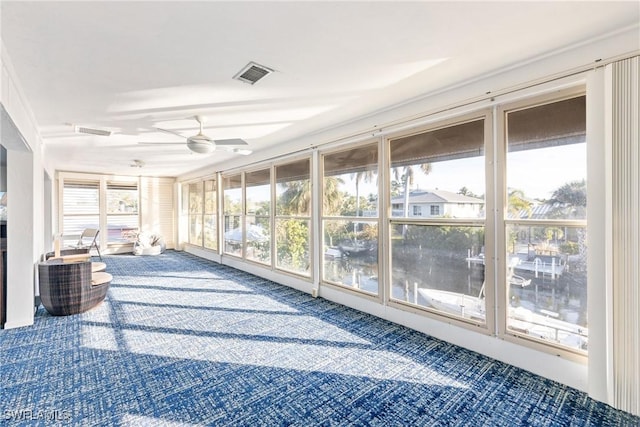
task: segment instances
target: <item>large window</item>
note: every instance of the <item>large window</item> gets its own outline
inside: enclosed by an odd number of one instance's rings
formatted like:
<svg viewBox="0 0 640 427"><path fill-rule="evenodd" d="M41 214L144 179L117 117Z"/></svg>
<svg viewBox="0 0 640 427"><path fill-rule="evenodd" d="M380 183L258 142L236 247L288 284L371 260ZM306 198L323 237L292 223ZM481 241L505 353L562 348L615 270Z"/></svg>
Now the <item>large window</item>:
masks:
<svg viewBox="0 0 640 427"><path fill-rule="evenodd" d="M131 241L130 233L139 229L138 206L138 187L136 183L124 183L108 182L106 195L107 207L107 243L127 243Z"/></svg>
<svg viewBox="0 0 640 427"><path fill-rule="evenodd" d="M485 154L485 118L480 118L418 133L396 137L390 140L390 192L392 209L390 223L391 271L391 299L421 307L466 321L483 324L486 320L485 287ZM430 215L419 216L424 212Z"/></svg>
<svg viewBox="0 0 640 427"><path fill-rule="evenodd" d="M188 194L189 202L188 227L189 231L188 238L188 242L195 245L202 246L203 244L203 215L204 209L203 205L204 201L203 194L203 182L198 182L189 184L189 189Z"/></svg>
<svg viewBox="0 0 640 427"><path fill-rule="evenodd" d="M63 190L63 222L62 227L63 241L65 246L75 245L78 241L84 229L89 228L100 229L100 185L99 181L69 181L65 180Z"/></svg>
<svg viewBox="0 0 640 427"><path fill-rule="evenodd" d="M180 230L184 230L189 231L188 227L189 209L189 184L184 182L181 186L181 192L180 215ZM188 241L188 233L185 240Z"/></svg>
<svg viewBox="0 0 640 427"><path fill-rule="evenodd" d="M186 226L188 231L187 238L188 243L214 250L218 250L218 228L217 191L215 179L209 179L199 182L183 184L182 189L181 220L182 226Z"/></svg>
<svg viewBox="0 0 640 427"><path fill-rule="evenodd" d="M504 192L506 210L504 223L506 262L507 329L509 333L577 350L586 350L588 334L587 325L586 198L586 125L585 96L580 96L551 103L507 110L505 114L506 132L506 181Z"/></svg>
<svg viewBox="0 0 640 427"><path fill-rule="evenodd" d="M242 174L223 177L224 193L224 253L242 257L243 240L242 199Z"/></svg>
<svg viewBox="0 0 640 427"><path fill-rule="evenodd" d="M312 182L310 157L264 166L260 169L223 175L219 185L224 197L216 197L215 179L188 185L183 194L188 199L189 241L249 261L309 279L316 266L321 284L357 295L378 298L397 308L441 318L458 325L559 354L585 354L587 349L586 142L585 96L572 95L527 100L479 112L386 136L386 141L365 141L346 147L321 150L318 156L319 182ZM312 185L319 185L319 230L317 246L312 245ZM73 220L90 218L99 211L88 203L77 209ZM75 189L97 204L97 192L90 185ZM385 194L379 191L380 175L384 175ZM222 215L221 230L216 230L217 216ZM216 200L224 201L217 213Z"/></svg>
<svg viewBox="0 0 640 427"><path fill-rule="evenodd" d="M245 207L246 211L245 222L245 238L246 242L245 251L245 257L250 260L269 265L271 264L271 182L270 178L271 174L270 169L261 170L245 173Z"/></svg>
<svg viewBox="0 0 640 427"><path fill-rule="evenodd" d="M204 180L204 218L203 222L204 228L204 247L210 249L217 250L218 248L217 206L217 197L216 180L212 179Z"/></svg>
<svg viewBox="0 0 640 427"><path fill-rule="evenodd" d="M275 166L276 192L276 215L275 219L276 257L276 266L281 269L310 277L311 269L310 250L311 234L310 220L311 214L311 196L310 163L309 159L306 159Z"/></svg>
<svg viewBox="0 0 640 427"><path fill-rule="evenodd" d="M364 146L323 156L323 219L322 223L324 240L323 251L323 281L375 294L379 294L378 279L379 275L378 264L378 143L373 143Z"/></svg>
<svg viewBox="0 0 640 427"><path fill-rule="evenodd" d="M73 246L78 242L80 236L85 229L90 228L100 229L99 242L114 245L131 243L132 232L139 231L139 196L138 181L124 178L117 181L110 181L103 178L90 179L72 178L67 179L63 177L62 208L62 231L64 245Z"/></svg>

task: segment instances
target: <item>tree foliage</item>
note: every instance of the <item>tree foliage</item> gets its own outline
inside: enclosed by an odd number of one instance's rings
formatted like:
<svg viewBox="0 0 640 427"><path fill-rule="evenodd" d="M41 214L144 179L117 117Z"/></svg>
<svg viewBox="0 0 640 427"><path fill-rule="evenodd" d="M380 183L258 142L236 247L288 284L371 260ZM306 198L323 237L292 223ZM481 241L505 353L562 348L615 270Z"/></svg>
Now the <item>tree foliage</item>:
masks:
<svg viewBox="0 0 640 427"><path fill-rule="evenodd" d="M523 191L518 189L514 189L509 191L508 196L508 212L516 216L521 216L524 211L527 217L531 217L532 213L532 209L533 205L532 202L526 199Z"/></svg>
<svg viewBox="0 0 640 427"><path fill-rule="evenodd" d="M309 227L307 221L292 219L288 219L278 222L276 231L277 235L277 248L279 264L284 267L297 271L307 271L309 264Z"/></svg>
<svg viewBox="0 0 640 427"><path fill-rule="evenodd" d="M584 179L580 181L575 181L565 184L554 191L552 197L551 202L564 203L578 207L587 207L587 193L586 182Z"/></svg>

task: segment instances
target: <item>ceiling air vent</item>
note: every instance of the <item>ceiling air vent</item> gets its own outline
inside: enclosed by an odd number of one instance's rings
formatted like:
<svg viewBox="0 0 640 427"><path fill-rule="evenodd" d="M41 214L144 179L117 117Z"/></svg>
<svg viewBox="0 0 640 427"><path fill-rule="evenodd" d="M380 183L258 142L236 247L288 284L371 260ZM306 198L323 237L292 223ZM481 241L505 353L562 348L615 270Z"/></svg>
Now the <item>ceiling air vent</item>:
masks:
<svg viewBox="0 0 640 427"><path fill-rule="evenodd" d="M263 78L267 75L273 72L273 70L253 62L250 62L238 73L233 78L249 84L254 84Z"/></svg>
<svg viewBox="0 0 640 427"><path fill-rule="evenodd" d="M112 132L110 131L98 129L88 128L87 127L75 126L75 132L78 133L89 134L103 136L110 136Z"/></svg>

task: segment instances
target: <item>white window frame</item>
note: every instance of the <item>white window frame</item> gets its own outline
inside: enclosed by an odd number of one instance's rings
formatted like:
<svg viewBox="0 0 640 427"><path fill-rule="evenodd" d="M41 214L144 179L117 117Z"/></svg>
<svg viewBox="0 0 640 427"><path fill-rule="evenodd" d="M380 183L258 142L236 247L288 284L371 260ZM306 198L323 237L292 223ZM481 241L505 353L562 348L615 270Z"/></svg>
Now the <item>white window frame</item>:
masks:
<svg viewBox="0 0 640 427"><path fill-rule="evenodd" d="M526 224L532 226L585 227L589 235L589 226L587 220L560 220L544 219L540 220L510 219L506 217L508 200L507 196L506 167L507 150L506 117L507 113L553 103L581 96L587 96L585 85L578 86L548 94L525 98L501 105L496 107L497 141L499 145L496 149L496 188L495 192L496 204L500 208L496 210L496 255L497 281L496 291L497 299L497 316L496 335L508 341L580 362L586 362L589 352L564 346L532 337L507 328L508 289L506 256L507 252L505 230L508 225ZM587 136L587 151L589 143Z"/></svg>
<svg viewBox="0 0 640 427"><path fill-rule="evenodd" d="M489 236L494 236L495 221L487 214L481 219L463 219L438 217L404 218L391 216L391 204L387 208L388 213L385 223L385 233L383 237L386 243L387 253L385 257L385 263L386 303L390 306L406 311L414 312L488 335L494 335L496 328L495 317L492 310L495 305L495 267L493 263L485 263L485 301L486 313L485 322L481 322L448 314L444 312L397 299L393 299L391 289L392 284L391 269L391 237L390 230L395 225L456 226L483 226L485 234L485 253L490 254L495 253L495 240ZM491 190L494 186L493 162L494 158L493 110L485 108L468 114L463 114L455 117L434 122L428 125L390 134L385 137L385 173L390 174L391 159L390 150L391 141L400 138L455 126L479 120L484 120L485 194L486 213L494 211L494 198ZM385 196L391 201L390 190L391 177L387 174L388 187Z"/></svg>
<svg viewBox="0 0 640 427"><path fill-rule="evenodd" d="M76 182L80 183L84 181L89 182L99 182L99 227L100 231L97 242L102 253L116 252L120 249L127 251L132 247L133 242L121 243L108 243L108 232L107 213L106 209L107 203L107 186L109 182L137 185L138 191L138 225L138 231L141 226L141 204L140 177L87 174L83 173L63 172L58 172L57 178L58 180L58 234L64 234L64 187L65 181Z"/></svg>

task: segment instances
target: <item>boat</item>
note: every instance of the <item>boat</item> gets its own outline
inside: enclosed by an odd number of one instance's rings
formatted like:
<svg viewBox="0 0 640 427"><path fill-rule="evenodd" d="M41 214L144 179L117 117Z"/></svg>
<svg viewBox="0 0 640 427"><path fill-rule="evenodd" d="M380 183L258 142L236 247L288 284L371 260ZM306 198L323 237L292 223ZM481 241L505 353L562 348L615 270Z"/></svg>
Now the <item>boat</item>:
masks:
<svg viewBox="0 0 640 427"><path fill-rule="evenodd" d="M513 274L510 274L509 278L508 279L510 284L513 285L523 287L523 288L531 284L532 279L527 279L521 276Z"/></svg>
<svg viewBox="0 0 640 427"><path fill-rule="evenodd" d="M377 250L377 245L373 242L367 241L363 242L353 241L347 241L342 243L338 245L339 250L346 256L358 256L373 253Z"/></svg>
<svg viewBox="0 0 640 427"><path fill-rule="evenodd" d="M485 322L486 317L484 299L464 294L448 291L420 288L419 287L418 292L426 301L430 306L438 310L473 320Z"/></svg>
<svg viewBox="0 0 640 427"><path fill-rule="evenodd" d="M535 338L554 342L574 348L586 349L588 341L588 328L554 318L550 315L536 313L523 307L508 307L508 328ZM425 300L430 307L440 311L471 320L484 322L486 318L486 313L484 297L484 284L478 297L454 292L440 290L420 288L418 292Z"/></svg>
<svg viewBox="0 0 640 427"><path fill-rule="evenodd" d="M532 279L527 279L519 275L514 274L514 270L521 262L520 258L514 257L510 257L509 261L508 272L508 280L510 284L516 286L525 287L531 284ZM484 254L482 253L476 256L470 256L464 259L468 262L467 263L469 268L473 265L481 264L484 268L485 262Z"/></svg>
<svg viewBox="0 0 640 427"><path fill-rule="evenodd" d="M339 248L330 247L325 249L324 256L326 260L332 260L342 258L342 252Z"/></svg>

